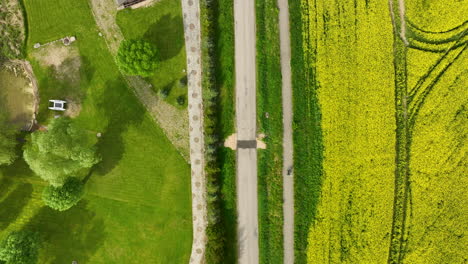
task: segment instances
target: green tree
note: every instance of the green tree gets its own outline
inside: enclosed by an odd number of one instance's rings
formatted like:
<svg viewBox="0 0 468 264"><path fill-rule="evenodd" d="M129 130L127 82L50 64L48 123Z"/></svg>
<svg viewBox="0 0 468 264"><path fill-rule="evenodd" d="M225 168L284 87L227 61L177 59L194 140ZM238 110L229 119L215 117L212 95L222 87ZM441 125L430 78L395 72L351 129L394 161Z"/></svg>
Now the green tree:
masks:
<svg viewBox="0 0 468 264"><path fill-rule="evenodd" d="M100 160L97 154L97 150L95 144L97 140L93 137L82 128L75 124L70 118L63 117L55 119L49 124L48 131L37 131L32 133L30 141L26 145L24 151L24 158L34 172L53 186L58 187L62 186L70 175L85 171L90 168Z"/></svg>
<svg viewBox="0 0 468 264"><path fill-rule="evenodd" d="M0 247L0 260L6 261L6 264L33 264L37 262L38 251L39 247L38 239L36 234L28 231L15 231L10 233L6 239L2 243Z"/></svg>
<svg viewBox="0 0 468 264"><path fill-rule="evenodd" d="M55 187L50 185L44 189L42 198L46 205L56 210L60 211L64 211L69 209L78 203L81 199L83 195L84 191L84 186L83 182L79 179L75 177L69 177L62 187Z"/></svg>
<svg viewBox="0 0 468 264"><path fill-rule="evenodd" d="M120 69L127 74L132 75L139 75L145 77L153 75L157 65L158 59L158 53L156 48L151 44L142 40L124 40L121 44L118 51L117 58L117 63Z"/></svg>
<svg viewBox="0 0 468 264"><path fill-rule="evenodd" d="M8 115L4 109L0 107L0 165L8 165L12 163L17 157L15 149L16 145L16 129L12 125L8 123Z"/></svg>

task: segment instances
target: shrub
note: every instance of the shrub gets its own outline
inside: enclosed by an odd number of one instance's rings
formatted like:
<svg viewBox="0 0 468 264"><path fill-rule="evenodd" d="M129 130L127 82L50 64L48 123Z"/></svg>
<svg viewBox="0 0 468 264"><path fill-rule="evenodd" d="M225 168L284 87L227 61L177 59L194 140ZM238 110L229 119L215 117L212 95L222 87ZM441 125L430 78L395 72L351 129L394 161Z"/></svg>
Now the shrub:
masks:
<svg viewBox="0 0 468 264"><path fill-rule="evenodd" d="M185 96L183 95L180 96L176 98L178 99L176 99L178 104L180 105L184 105L185 101Z"/></svg>
<svg viewBox="0 0 468 264"><path fill-rule="evenodd" d="M0 247L0 260L4 261L8 264L33 264L37 262L38 251L39 245L38 240L36 234L28 231L15 231L10 233L6 239L2 243Z"/></svg>
<svg viewBox="0 0 468 264"><path fill-rule="evenodd" d="M170 87L164 87L166 88L162 88L159 92L159 96L163 99L166 99L169 95L171 90Z"/></svg>
<svg viewBox="0 0 468 264"><path fill-rule="evenodd" d="M185 88L187 85L188 81L187 76L185 76L181 78L178 83L180 88Z"/></svg>
<svg viewBox="0 0 468 264"><path fill-rule="evenodd" d="M53 209L60 211L64 211L69 209L78 203L81 199L83 195L84 191L84 185L82 181L75 177L69 177L63 186L61 187L48 186L44 189L42 198L46 205Z"/></svg>
<svg viewBox="0 0 468 264"><path fill-rule="evenodd" d="M132 75L139 75L144 77L148 77L153 75L157 65L158 57L157 49L151 44L142 40L124 40L121 44L118 51L117 58L117 63L120 69L127 74Z"/></svg>

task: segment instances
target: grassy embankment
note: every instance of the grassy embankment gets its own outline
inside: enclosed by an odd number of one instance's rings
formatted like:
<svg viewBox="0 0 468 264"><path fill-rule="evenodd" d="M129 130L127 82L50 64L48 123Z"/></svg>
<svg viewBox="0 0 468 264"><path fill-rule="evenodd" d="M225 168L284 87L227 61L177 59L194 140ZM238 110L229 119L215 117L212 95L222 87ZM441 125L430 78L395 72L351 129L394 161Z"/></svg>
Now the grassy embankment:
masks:
<svg viewBox="0 0 468 264"><path fill-rule="evenodd" d="M301 195L315 195L316 211L313 219L308 220L310 224L307 252L307 263L379 263L387 261L388 244L392 221L392 209L395 162L395 135L394 82L392 58L393 54L393 31L387 3L343 1L336 3L325 1L303 1L302 18L306 34L303 43L303 50L314 59L306 61L306 66L312 68L314 81L310 87L315 87L320 107L323 145L323 173L320 194L313 193L318 189L302 190ZM303 97L301 93L296 93L294 98ZM299 263L304 263L303 258L298 258Z"/></svg>
<svg viewBox="0 0 468 264"><path fill-rule="evenodd" d="M147 78L155 91L167 90L169 93L166 99L168 102L176 106L183 107L187 107L187 90L186 75L185 71L186 67L186 59L181 6L180 1L161 1L148 8L136 9L126 9L117 13L117 23L126 39L143 39L153 44L158 49L160 60L155 74L151 77ZM180 106L177 102L177 97L182 97L185 103Z"/></svg>
<svg viewBox="0 0 468 264"><path fill-rule="evenodd" d="M201 8L202 38L203 93L205 116L204 123L206 152L205 156L207 163L206 169L207 175L209 225L207 230L208 236L206 260L207 264L222 263L236 263L237 251L236 211L235 174L235 151L221 146L224 140L234 132L234 34L233 1L205 1L200 2Z"/></svg>
<svg viewBox="0 0 468 264"><path fill-rule="evenodd" d="M39 263L66 263L75 260L86 263L144 262L163 263L183 263L188 261L191 244L190 181L189 167L145 111L124 82L102 38L98 36L98 30L86 1L56 0L25 2L28 16L29 28L29 55L39 82L42 102L52 98L70 97L82 107L76 120L90 131L103 133L97 145L103 161L95 167L86 187L86 197L77 206L65 212L56 212L44 206L40 198L44 183L30 171L22 158L11 166L2 169L4 176L0 186L3 191L0 198L2 237L12 230L24 227L39 231L43 244L39 259ZM43 43L70 35L76 36L78 41L69 47L78 51L79 70L75 72L77 67L66 67L67 63L56 66L46 66L33 54L32 45L37 42ZM50 112L41 103L39 120L45 121ZM175 32L165 32L165 37Z"/></svg>
<svg viewBox="0 0 468 264"><path fill-rule="evenodd" d="M315 58L316 42L311 31L308 30L310 26L307 22L309 18L309 7L305 1L289 1L290 15L291 53L291 62L293 93L293 105L294 117L293 121L294 153L295 201L295 263L307 263L306 256L309 228L314 221L321 189L322 179L323 144L322 140L321 113L317 95L318 84L316 80Z"/></svg>
<svg viewBox="0 0 468 264"><path fill-rule="evenodd" d="M259 235L260 263L283 263L283 216L282 203L283 199L282 192L282 120L282 91L278 10L275 0L266 1L256 1L257 44L257 107L258 131L266 135L265 142L268 148L258 151L258 182L259 204Z"/></svg>

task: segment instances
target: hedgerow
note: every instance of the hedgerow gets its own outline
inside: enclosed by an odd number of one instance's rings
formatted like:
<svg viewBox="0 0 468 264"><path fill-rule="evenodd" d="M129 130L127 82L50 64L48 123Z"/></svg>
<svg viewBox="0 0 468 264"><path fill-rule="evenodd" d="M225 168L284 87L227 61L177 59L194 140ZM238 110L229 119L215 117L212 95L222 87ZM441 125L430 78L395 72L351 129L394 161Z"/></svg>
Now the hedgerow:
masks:
<svg viewBox="0 0 468 264"><path fill-rule="evenodd" d="M209 264L222 263L235 263L236 250L235 177L235 156L232 150L222 147L223 141L227 134L233 131L233 99L231 95L233 91L232 73L225 73L234 67L233 59L220 59L226 53L232 55L233 38L232 1L201 0L202 49L202 57L203 77L202 81L204 108L205 158L205 170L207 181L208 218L207 235L208 239L206 249L205 261ZM227 67L219 68L219 64ZM231 44L232 46L225 46Z"/></svg>

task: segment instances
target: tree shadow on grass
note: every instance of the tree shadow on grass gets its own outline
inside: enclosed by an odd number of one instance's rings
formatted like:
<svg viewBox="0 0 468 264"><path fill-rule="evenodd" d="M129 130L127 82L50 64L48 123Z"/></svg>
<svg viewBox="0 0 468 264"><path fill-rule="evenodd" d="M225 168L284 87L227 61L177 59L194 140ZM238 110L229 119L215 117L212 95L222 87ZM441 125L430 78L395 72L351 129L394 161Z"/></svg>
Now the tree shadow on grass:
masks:
<svg viewBox="0 0 468 264"><path fill-rule="evenodd" d="M184 35L183 22L181 16L176 16L174 17L168 14L160 18L158 22L152 24L144 35L144 40L154 44L157 48L159 53L159 57L161 61L164 61L170 59L175 56L179 53L184 44Z"/></svg>
<svg viewBox="0 0 468 264"><path fill-rule="evenodd" d="M0 203L0 230L2 230L9 226L9 224L15 221L32 196L33 188L31 184L23 184L17 185L15 189Z"/></svg>
<svg viewBox="0 0 468 264"><path fill-rule="evenodd" d="M94 171L101 175L104 175L111 171L118 163L121 159L125 150L124 140L122 134L126 131L129 126L141 124L146 110L143 107L137 100L133 93L129 89L123 79L120 78L116 80L107 82L105 90L100 98L99 109L101 109L109 119L108 127L97 144L98 150L102 157L102 161L96 165Z"/></svg>
<svg viewBox="0 0 468 264"><path fill-rule="evenodd" d="M87 209L87 201L82 201L69 210L62 212L56 211L48 207L42 207L26 226L26 229L37 232L40 236L43 254L40 255L47 259L41 259L42 263L71 263L75 260L79 263L88 263L89 258L101 247L105 239L105 226L103 220L96 217L95 213Z"/></svg>

